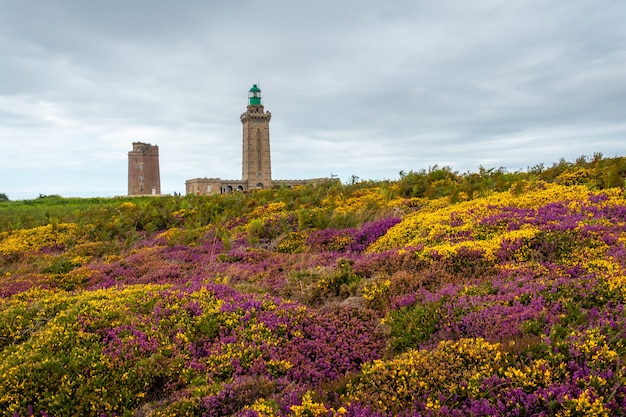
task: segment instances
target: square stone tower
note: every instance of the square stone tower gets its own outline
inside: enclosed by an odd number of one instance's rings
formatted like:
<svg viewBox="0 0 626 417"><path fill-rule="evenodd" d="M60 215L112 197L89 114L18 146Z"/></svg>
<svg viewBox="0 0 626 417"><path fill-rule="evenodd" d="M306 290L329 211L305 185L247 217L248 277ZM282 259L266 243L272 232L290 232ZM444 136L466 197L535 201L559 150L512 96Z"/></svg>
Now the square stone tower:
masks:
<svg viewBox="0 0 626 417"><path fill-rule="evenodd" d="M139 142L132 142L133 150L128 153L128 195L157 195L161 194L160 184L159 155L158 146L147 143Z"/></svg>
<svg viewBox="0 0 626 417"><path fill-rule="evenodd" d="M242 182L246 183L248 190L263 188L271 188L272 184L269 127L271 116L271 112L265 112L262 103L260 88L255 83L249 91L249 101L246 112L242 114L240 118L243 125L243 143L242 166Z"/></svg>

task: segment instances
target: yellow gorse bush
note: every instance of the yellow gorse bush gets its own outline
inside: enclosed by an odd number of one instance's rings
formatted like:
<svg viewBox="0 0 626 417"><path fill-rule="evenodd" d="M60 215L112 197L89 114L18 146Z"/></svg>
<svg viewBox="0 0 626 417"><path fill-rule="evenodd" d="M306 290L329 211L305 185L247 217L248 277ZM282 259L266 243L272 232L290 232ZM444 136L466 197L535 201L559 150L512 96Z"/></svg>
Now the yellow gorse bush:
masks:
<svg viewBox="0 0 626 417"><path fill-rule="evenodd" d="M273 214L284 212L287 206L285 202L276 202L274 203L270 203L264 206L260 206L255 208L249 215L250 218L262 218L267 216Z"/></svg>
<svg viewBox="0 0 626 417"><path fill-rule="evenodd" d="M592 400L589 390L585 390L576 398L570 398L566 395L565 397L564 408L556 413L556 417L573 417L577 416L594 417L610 417L611 415L608 409L604 406L602 397L596 398Z"/></svg>
<svg viewBox="0 0 626 417"><path fill-rule="evenodd" d="M259 417L278 417L278 408L277 404L273 401L269 401L263 398L261 398L257 400L256 399L255 403L248 407L243 408L248 409L256 411Z"/></svg>
<svg viewBox="0 0 626 417"><path fill-rule="evenodd" d="M277 247L277 252L288 253L297 253L305 251L305 244L307 239L309 235L306 231L301 231L297 232L293 232L287 233L284 237L279 243Z"/></svg>
<svg viewBox="0 0 626 417"><path fill-rule="evenodd" d="M379 209L388 205L389 199L387 193L379 187L373 187L355 191L347 197L342 194L324 199L322 202L322 206L332 208L335 214L342 215L353 213L360 213L368 209Z"/></svg>
<svg viewBox="0 0 626 417"><path fill-rule="evenodd" d="M135 203L131 202L123 202L116 207L116 210L120 211L125 210L133 210L137 208L137 206Z"/></svg>
<svg viewBox="0 0 626 417"><path fill-rule="evenodd" d="M567 171L561 174L555 179L555 183L563 185L572 185L583 184L591 181L595 179L596 175L593 169L585 168L580 168L573 171Z"/></svg>
<svg viewBox="0 0 626 417"><path fill-rule="evenodd" d="M377 360L364 366L358 380L348 384L346 397L347 401L357 401L369 404L379 410L390 412L398 412L426 395L430 397L434 409L439 398L433 390L445 389L450 393L478 395L481 383L486 378L502 370L505 363L505 356L497 343L493 344L481 339L463 339L456 341L442 341L434 350L410 350L390 360Z"/></svg>
<svg viewBox="0 0 626 417"><path fill-rule="evenodd" d="M484 252L485 257L491 258L503 240L517 240L528 241L534 238L538 231L535 227L526 225L518 230L506 231L507 224L486 226L481 225L481 220L490 215L498 214L501 209L512 206L520 208L537 208L552 202L570 201L570 209L581 211L581 201L586 201L592 192L584 186L568 186L540 183L540 186L536 186L519 195L512 192L493 193L487 196L451 205L448 199L442 198L424 206L418 211L405 217L403 221L388 230L386 234L368 248L371 253L399 247L418 246L423 245L425 254L436 252L443 256L454 254L461 248L475 249ZM599 205L624 204L624 193L618 189L609 189L602 192L609 198Z"/></svg>
<svg viewBox="0 0 626 417"><path fill-rule="evenodd" d="M297 405L291 406L291 412L294 417L312 417L327 416L328 410L323 403L319 403L314 401L310 392L307 392L302 399L302 404L298 406Z"/></svg>
<svg viewBox="0 0 626 417"><path fill-rule="evenodd" d="M517 386L519 386L525 389L533 389L539 387L545 387L562 377L565 370L566 364L562 362L558 366L556 370L543 358L534 360L529 364L516 367L512 366L506 369L504 376L508 378Z"/></svg>
<svg viewBox="0 0 626 417"><path fill-rule="evenodd" d="M33 251L37 251L48 246L65 244L73 240L78 240L77 232L78 226L72 223L62 223L58 224L50 224L29 229L22 229L9 232L0 233L0 254L9 255L24 252Z"/></svg>
<svg viewBox="0 0 626 417"><path fill-rule="evenodd" d="M159 233L156 235L156 239L164 239L167 243L174 241L183 231L182 229L175 227L173 227Z"/></svg>
<svg viewBox="0 0 626 417"><path fill-rule="evenodd" d="M368 284L366 284L363 290L363 298L369 302L373 301L378 298L387 294L391 286L391 281L388 279L376 282Z"/></svg>
<svg viewBox="0 0 626 417"><path fill-rule="evenodd" d="M97 328L105 324L110 327L127 325L137 313L152 314L152 304L166 297L169 286L159 285L139 285L74 293L37 289L26 291L0 302L0 347L3 357L0 367L0 409L9 415L26 409L29 403L27 392L40 392L45 384L55 383L54 393L40 400L40 406L46 409L65 410L66 414L95 415L99 410L110 413L121 404L136 404L145 394L146 385L149 381L149 375L140 375L125 367L123 360L114 358L104 353L100 344L102 336L93 331L83 331L84 328ZM191 328L201 325L203 318L218 315L223 302L203 287L183 298L170 297L166 307L171 311L179 311L191 300L202 306L203 314L187 318L188 323L172 323L172 326L186 326ZM171 341L166 334L156 333L150 337L158 338L159 352L171 351L176 343L188 343L186 334L180 332ZM114 389L107 385L112 372L117 373L116 380L118 386ZM73 408L72 401L76 396L80 396L83 409ZM132 342L133 334L127 334L124 341ZM32 377L41 374L41 379ZM56 378L49 381L45 378Z"/></svg>

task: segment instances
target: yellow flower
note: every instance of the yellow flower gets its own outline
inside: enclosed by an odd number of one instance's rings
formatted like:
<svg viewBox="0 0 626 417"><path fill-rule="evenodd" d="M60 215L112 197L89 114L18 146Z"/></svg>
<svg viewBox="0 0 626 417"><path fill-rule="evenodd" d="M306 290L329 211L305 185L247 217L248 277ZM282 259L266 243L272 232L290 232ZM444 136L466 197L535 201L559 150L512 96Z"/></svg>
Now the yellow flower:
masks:
<svg viewBox="0 0 626 417"><path fill-rule="evenodd" d="M76 240L78 237L77 233L78 229L77 225L72 223L62 223L58 224L50 224L29 229L22 229L9 232L0 233L0 254L5 254L9 255L29 251L37 251L47 246L67 244L72 239Z"/></svg>
<svg viewBox="0 0 626 417"><path fill-rule="evenodd" d="M327 414L328 410L323 403L318 403L313 401L311 392L307 392L302 399L302 403L299 407L295 405L290 408L292 412L294 417L312 417L323 416Z"/></svg>

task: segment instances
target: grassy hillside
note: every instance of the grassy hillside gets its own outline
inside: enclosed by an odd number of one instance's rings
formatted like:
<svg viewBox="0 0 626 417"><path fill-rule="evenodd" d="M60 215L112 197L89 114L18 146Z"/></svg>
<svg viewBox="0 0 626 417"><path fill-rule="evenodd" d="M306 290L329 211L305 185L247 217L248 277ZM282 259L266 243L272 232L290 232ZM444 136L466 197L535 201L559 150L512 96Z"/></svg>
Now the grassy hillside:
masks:
<svg viewBox="0 0 626 417"><path fill-rule="evenodd" d="M514 173L501 169L460 174L444 167L402 174L398 181L366 181L345 185L335 182L314 186L215 196L101 199L67 199L54 195L26 201L0 202L0 415L17 416L456 416L626 416L626 190L626 159L595 156Z"/></svg>

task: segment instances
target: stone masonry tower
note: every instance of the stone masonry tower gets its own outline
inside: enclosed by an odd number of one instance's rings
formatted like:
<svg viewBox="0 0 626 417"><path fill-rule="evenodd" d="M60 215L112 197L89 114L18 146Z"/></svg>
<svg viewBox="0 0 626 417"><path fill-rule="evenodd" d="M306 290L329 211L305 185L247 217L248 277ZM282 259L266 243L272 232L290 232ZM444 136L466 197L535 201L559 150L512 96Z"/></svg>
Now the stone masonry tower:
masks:
<svg viewBox="0 0 626 417"><path fill-rule="evenodd" d="M271 113L264 111L261 98L261 91L255 83L249 91L247 111L241 115L240 119L243 125L243 141L242 182L247 183L247 189L250 190L260 188L271 188L272 184L271 171L270 145L269 132L269 124L271 117Z"/></svg>
<svg viewBox="0 0 626 417"><path fill-rule="evenodd" d="M159 158L158 146L140 142L133 142L133 150L128 153L128 195L157 195L161 194L160 183Z"/></svg>

